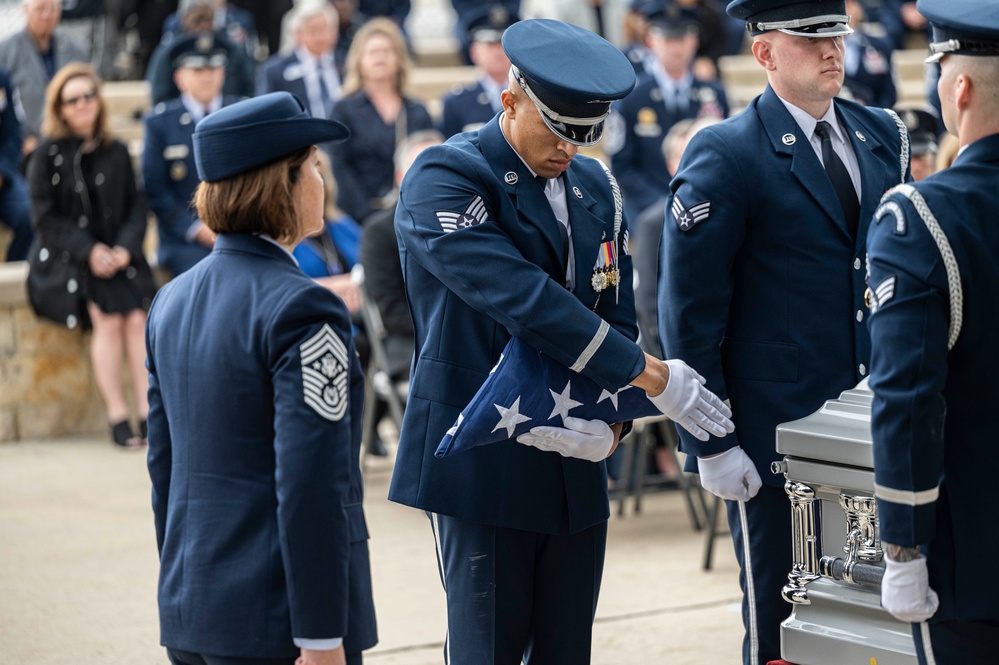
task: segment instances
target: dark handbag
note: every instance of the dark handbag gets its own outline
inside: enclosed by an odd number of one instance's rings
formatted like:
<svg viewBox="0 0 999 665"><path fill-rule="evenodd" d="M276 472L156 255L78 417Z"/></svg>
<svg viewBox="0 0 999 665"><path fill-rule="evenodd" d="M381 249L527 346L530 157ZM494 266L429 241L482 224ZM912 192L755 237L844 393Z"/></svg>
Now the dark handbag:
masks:
<svg viewBox="0 0 999 665"><path fill-rule="evenodd" d="M71 258L67 251L54 251L42 246L37 235L28 255L29 270L26 284L29 303L37 316L47 319L65 326L70 329L82 328L89 329L91 324L87 313L83 287L83 278L81 266Z"/></svg>

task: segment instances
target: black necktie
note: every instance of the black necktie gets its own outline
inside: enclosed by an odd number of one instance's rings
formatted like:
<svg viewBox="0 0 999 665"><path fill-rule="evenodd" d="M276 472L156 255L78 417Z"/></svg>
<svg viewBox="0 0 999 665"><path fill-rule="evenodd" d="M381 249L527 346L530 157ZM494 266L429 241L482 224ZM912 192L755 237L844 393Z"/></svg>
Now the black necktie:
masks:
<svg viewBox="0 0 999 665"><path fill-rule="evenodd" d="M815 132L821 139L822 156L825 169L840 202L848 228L852 236L856 237L859 222L860 206L853 183L845 166L833 149L831 138L831 129L829 123L821 121L816 124Z"/></svg>

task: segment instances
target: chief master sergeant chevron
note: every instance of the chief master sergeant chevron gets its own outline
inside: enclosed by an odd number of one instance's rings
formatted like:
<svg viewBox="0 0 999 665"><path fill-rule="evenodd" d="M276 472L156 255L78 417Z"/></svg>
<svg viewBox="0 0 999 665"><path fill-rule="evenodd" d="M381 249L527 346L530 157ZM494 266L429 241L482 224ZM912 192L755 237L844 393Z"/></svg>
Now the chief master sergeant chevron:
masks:
<svg viewBox="0 0 999 665"><path fill-rule="evenodd" d="M945 127L959 138L960 151L952 166L922 181L894 190L877 212L867 241L870 261L872 365L870 385L874 393L872 425L876 498L886 569L881 591L883 607L912 626L919 663L982 665L996 663L999 652L999 587L994 572L999 533L994 524L999 502L994 483L999 474L994 417L999 398L999 305L999 227L996 216L999 205L999 18L994 0L920 0L916 8L932 23L931 60L940 60L941 73L938 85Z"/></svg>
<svg viewBox="0 0 999 665"><path fill-rule="evenodd" d="M727 6L729 15L748 22L754 56L767 73L769 86L741 114L698 132L685 151L667 201L661 246L659 290L660 340L667 357L684 359L705 376L709 388L730 402L737 431L724 439L701 442L681 432L682 448L697 460L703 486L727 501L728 517L742 572L745 665L780 659L779 624L790 612L780 593L791 566L790 508L781 477L769 471L776 458L775 429L778 424L806 416L865 377L869 366L870 342L866 326L864 250L869 222L884 191L908 178L907 133L895 114L835 98L844 80L843 36L850 33L843 0L736 0Z"/></svg>
<svg viewBox="0 0 999 665"><path fill-rule="evenodd" d="M395 221L407 291L415 326L417 352L389 499L425 510L430 516L449 611L445 661L457 665L582 665L590 661L591 627L599 590L609 514L604 459L610 453L624 425L566 418L565 427L535 428L529 441L506 440L438 460L433 452L484 381L512 334L612 392L630 383L648 390L664 413L691 426L702 438L731 431L723 405L703 388L701 378L682 362L660 362L638 349L632 287L632 269L617 185L598 161L576 155L579 148L599 142L611 101L624 97L634 87L634 68L617 48L589 31L556 21L532 20L515 23L501 40L512 65L501 113L476 132L464 133L423 152L404 179Z"/></svg>

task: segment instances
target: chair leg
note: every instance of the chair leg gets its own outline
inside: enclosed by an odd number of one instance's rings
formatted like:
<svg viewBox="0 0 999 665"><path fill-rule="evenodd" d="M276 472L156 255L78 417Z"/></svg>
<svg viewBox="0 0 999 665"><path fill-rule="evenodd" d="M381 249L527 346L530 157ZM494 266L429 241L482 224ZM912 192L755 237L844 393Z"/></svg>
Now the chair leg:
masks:
<svg viewBox="0 0 999 665"><path fill-rule="evenodd" d="M370 373L365 378L365 385L364 394L365 402L362 417L362 435L360 457L360 465L362 469L364 468L368 449L370 443L374 438L377 422L375 422L375 416L376 408L375 404L377 397L373 384L373 378Z"/></svg>
<svg viewBox="0 0 999 665"><path fill-rule="evenodd" d="M635 514L640 514L641 510L642 496L644 492L645 484L648 471L648 456L650 451L653 447L652 436L652 427L645 427L638 435L636 439L634 486L634 506Z"/></svg>
<svg viewBox="0 0 999 665"><path fill-rule="evenodd" d="M726 532L719 531L717 525L718 516L721 511L722 501L720 497L714 496L713 504L708 515L702 570L711 571L712 565L714 542L717 537L724 534Z"/></svg>
<svg viewBox="0 0 999 665"><path fill-rule="evenodd" d="M618 496L618 517L624 517L626 513L626 502L632 488L631 481L631 473L633 465L633 459L638 443L639 433L632 433L623 440L620 444L623 448L622 453L623 458L618 479L618 486L615 490Z"/></svg>

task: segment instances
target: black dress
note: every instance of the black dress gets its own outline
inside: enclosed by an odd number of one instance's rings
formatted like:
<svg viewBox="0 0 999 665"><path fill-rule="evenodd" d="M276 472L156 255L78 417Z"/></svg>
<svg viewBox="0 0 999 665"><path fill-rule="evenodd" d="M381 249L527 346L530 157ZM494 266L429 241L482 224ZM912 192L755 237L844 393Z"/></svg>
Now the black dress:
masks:
<svg viewBox="0 0 999 665"><path fill-rule="evenodd" d="M124 314L139 309L148 309L155 291L151 270L144 258L142 246L146 228L146 207L137 188L130 155L122 143L113 141L90 152L84 152L79 139L44 140L29 162L28 175L36 234L29 256L30 284L33 284L32 302L39 314L73 327L75 321L87 326L85 303L92 300L103 312ZM98 278L89 273L88 257L97 241L110 246L122 246L131 253L130 266L108 279ZM47 303L41 312L36 304Z"/></svg>

